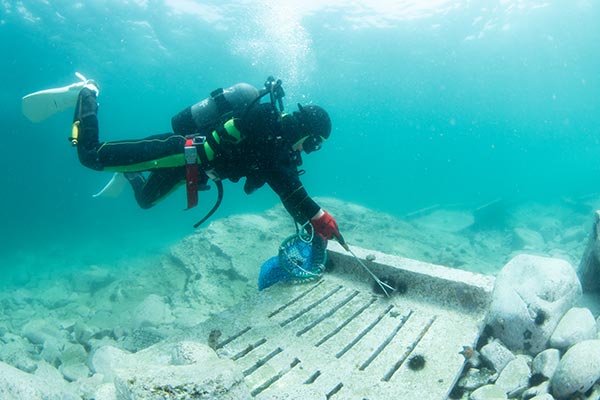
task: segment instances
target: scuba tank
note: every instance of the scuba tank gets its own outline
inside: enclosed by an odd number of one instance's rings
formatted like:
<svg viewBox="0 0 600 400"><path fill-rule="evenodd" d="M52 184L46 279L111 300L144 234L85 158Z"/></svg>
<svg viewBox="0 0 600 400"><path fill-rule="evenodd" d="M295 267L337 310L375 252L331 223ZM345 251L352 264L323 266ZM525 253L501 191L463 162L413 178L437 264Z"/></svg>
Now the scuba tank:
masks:
<svg viewBox="0 0 600 400"><path fill-rule="evenodd" d="M186 108L172 118L171 122L174 133L184 136L200 133L204 134L209 132L232 117L239 117L247 108L259 98L260 94L259 90L247 83L239 83L225 89L219 88L210 93L210 97L206 98L195 104Z"/></svg>

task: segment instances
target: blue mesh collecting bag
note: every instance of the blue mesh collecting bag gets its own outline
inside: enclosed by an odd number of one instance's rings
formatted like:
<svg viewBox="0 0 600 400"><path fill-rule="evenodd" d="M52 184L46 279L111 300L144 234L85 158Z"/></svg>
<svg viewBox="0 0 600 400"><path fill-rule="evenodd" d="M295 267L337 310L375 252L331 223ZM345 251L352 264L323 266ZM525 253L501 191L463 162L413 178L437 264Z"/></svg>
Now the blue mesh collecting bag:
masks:
<svg viewBox="0 0 600 400"><path fill-rule="evenodd" d="M326 241L315 234L310 241L298 234L287 237L281 244L279 248L278 255L267 260L261 267L258 283L259 291L278 283L286 281L297 282L303 282L319 278L325 268L326 258Z"/></svg>

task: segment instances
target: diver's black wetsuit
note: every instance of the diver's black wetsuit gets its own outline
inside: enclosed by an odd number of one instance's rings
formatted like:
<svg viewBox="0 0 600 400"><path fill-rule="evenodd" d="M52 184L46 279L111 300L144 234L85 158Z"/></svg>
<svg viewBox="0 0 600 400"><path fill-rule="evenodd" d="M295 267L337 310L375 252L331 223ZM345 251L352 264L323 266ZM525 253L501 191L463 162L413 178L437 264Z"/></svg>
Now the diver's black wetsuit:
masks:
<svg viewBox="0 0 600 400"><path fill-rule="evenodd" d="M276 110L269 104L257 104L248 111L244 117L235 124L243 136L239 143L221 142L210 165L205 165L199 158L200 183L207 183L208 177L204 172L210 169L214 170L220 179L229 179L235 182L246 176L244 191L249 194L266 183L279 195L284 206L297 222L305 223L321 209L308 195L300 181L297 167L300 163L300 153L292 150L292 146L282 134L282 125L287 124L288 129L293 129L294 124L291 116L284 117L289 119L283 123ZM109 142L99 142L96 94L85 87L80 93L75 111L74 124L78 124L77 146L79 158L82 164L92 169L128 173L151 171L146 180L141 174L127 174L141 208L149 208L180 185L185 183L186 173L184 153L185 137L172 132L148 137L144 139Z"/></svg>

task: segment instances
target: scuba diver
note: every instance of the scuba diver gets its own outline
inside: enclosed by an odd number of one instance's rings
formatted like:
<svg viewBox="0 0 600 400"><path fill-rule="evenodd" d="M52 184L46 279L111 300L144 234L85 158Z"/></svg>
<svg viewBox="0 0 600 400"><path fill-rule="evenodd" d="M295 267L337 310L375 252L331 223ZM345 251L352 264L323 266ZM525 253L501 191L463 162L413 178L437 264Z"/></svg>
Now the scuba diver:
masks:
<svg viewBox="0 0 600 400"><path fill-rule="evenodd" d="M219 190L217 203L204 219L193 226L198 226L214 213L222 198L222 181L226 179L236 182L245 177L244 192L249 194L266 184L279 196L284 207L297 223L306 229L311 225L314 232L325 240L336 239L343 244L343 239L334 218L309 196L299 178L302 171L297 168L302 164L301 152L309 153L319 150L331 134L331 123L328 113L321 107L314 105L298 106L298 110L290 114L283 113L281 81L269 77L262 90L243 83L224 89L216 89L209 98L187 108L172 118L173 132L132 140L101 142L99 136L97 97L99 93L98 85L93 80L85 80L77 84L78 93L75 105L71 142L76 148L81 164L95 170L122 173L132 186L137 201L143 209L150 208L181 185L186 185L188 209L198 204L198 191L208 189L208 179L213 180ZM261 102L269 94L271 102Z"/></svg>

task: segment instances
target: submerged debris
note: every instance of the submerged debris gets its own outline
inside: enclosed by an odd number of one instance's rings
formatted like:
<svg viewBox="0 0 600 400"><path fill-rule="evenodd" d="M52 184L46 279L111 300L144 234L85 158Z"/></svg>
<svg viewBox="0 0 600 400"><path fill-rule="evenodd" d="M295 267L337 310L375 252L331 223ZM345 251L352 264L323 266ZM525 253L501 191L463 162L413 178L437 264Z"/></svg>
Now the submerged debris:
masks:
<svg viewBox="0 0 600 400"><path fill-rule="evenodd" d="M409 368L414 371L418 371L423 369L425 365L425 360L424 356L420 355L416 355L412 357L411 357L408 364Z"/></svg>
<svg viewBox="0 0 600 400"><path fill-rule="evenodd" d="M471 346L463 346L463 350L458 353L462 355L466 358L464 359L470 359L472 356L473 358L474 350Z"/></svg>
<svg viewBox="0 0 600 400"><path fill-rule="evenodd" d="M544 324L548 318L548 316L546 312L542 310L539 310L536 315L536 316L534 320L535 324L539 326Z"/></svg>
<svg viewBox="0 0 600 400"><path fill-rule="evenodd" d="M221 331L217 329L213 329L209 334L208 339L208 346L212 348L213 350L217 350L218 346L218 341L222 334L222 332Z"/></svg>

